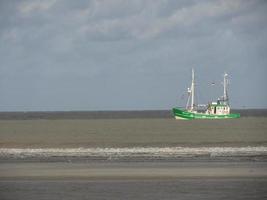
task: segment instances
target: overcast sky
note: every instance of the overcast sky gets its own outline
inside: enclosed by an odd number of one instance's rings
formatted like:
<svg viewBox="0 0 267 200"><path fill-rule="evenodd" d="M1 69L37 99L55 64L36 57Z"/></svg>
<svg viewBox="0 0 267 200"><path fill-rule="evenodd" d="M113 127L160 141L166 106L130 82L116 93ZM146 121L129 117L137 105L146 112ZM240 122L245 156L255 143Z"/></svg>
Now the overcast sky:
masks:
<svg viewBox="0 0 267 200"><path fill-rule="evenodd" d="M186 91L190 84L191 78L191 68L195 69L197 85L197 97L199 103L205 103L222 95L223 91L221 83L223 73L227 72L231 80L229 85L230 103L233 108L267 108L267 1L249 0L210 0L204 1L174 0L44 0L0 0L0 111L29 111L78 110L117 110L170 109L174 106L184 106Z"/></svg>

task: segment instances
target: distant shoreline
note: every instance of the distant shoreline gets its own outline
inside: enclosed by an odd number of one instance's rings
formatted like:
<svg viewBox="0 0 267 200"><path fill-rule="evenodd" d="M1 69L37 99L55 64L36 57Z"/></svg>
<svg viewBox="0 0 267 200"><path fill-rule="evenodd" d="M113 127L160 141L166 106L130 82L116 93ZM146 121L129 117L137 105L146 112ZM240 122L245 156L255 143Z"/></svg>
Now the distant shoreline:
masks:
<svg viewBox="0 0 267 200"><path fill-rule="evenodd" d="M127 118L125 119L134 118L173 118L171 110L139 110L137 111L40 111L18 112L0 112L0 120L21 120L44 119L98 119L122 119ZM232 109L232 112L239 113L241 114L241 117L267 117L267 109Z"/></svg>

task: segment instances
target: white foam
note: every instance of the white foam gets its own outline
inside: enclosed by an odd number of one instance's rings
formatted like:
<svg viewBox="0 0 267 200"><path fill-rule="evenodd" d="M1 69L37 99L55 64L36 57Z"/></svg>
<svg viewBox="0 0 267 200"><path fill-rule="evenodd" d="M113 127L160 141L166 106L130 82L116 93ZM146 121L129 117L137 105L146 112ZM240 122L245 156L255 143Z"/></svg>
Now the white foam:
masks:
<svg viewBox="0 0 267 200"><path fill-rule="evenodd" d="M253 147L247 146L249 147L144 147L122 148L0 148L0 157L15 157L19 158L32 157L55 157L53 156L62 157L97 156L102 157L139 157L143 156L152 157L184 157L199 156L204 155L212 157L227 156L253 156L262 155L267 156L267 147L263 146Z"/></svg>

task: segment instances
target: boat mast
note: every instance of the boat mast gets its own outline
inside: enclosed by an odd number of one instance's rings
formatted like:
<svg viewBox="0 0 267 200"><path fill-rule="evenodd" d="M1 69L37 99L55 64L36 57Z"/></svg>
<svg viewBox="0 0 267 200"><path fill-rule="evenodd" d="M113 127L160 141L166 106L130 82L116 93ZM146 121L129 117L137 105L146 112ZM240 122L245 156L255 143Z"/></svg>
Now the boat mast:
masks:
<svg viewBox="0 0 267 200"><path fill-rule="evenodd" d="M195 88L195 80L194 73L194 69L192 69L192 76L191 91L191 106L190 110L193 111L194 109L194 96L195 90L194 92Z"/></svg>
<svg viewBox="0 0 267 200"><path fill-rule="evenodd" d="M194 73L194 69L192 69L192 77L191 86L192 87L188 88L188 94L189 94L186 106L186 110L191 111L195 110L194 109L194 104L195 88L195 80ZM188 104L191 103L191 105Z"/></svg>
<svg viewBox="0 0 267 200"><path fill-rule="evenodd" d="M228 74L226 73L224 73L223 90L224 89L223 97L223 101L228 103L228 96L227 89L228 79L227 78Z"/></svg>

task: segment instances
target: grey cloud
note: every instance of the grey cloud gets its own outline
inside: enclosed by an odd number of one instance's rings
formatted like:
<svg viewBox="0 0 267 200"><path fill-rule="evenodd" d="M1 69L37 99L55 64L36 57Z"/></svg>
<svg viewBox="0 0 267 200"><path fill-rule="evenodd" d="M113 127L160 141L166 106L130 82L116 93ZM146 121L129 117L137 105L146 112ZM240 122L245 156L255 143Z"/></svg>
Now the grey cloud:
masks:
<svg viewBox="0 0 267 200"><path fill-rule="evenodd" d="M93 0L89 1L81 0L74 1L50 0L45 1L33 0L23 1L0 1L0 92L1 96L0 100L1 110L6 110L105 109L165 109L177 104L181 105L185 103L179 99L190 80L190 68L196 68L200 88L207 92L204 96L204 102L219 95L221 91L219 85L214 92L205 83L220 79L220 74L227 70L232 75L233 81L231 89L233 107L248 106L266 107L267 94L256 89L266 85L266 57L267 41L266 14L267 6L265 1L232 1L228 0L212 1L138 0L134 1L114 0ZM247 82L247 76L251 76L252 83ZM249 91L239 89L249 87ZM257 95L257 99L250 98Z"/></svg>

